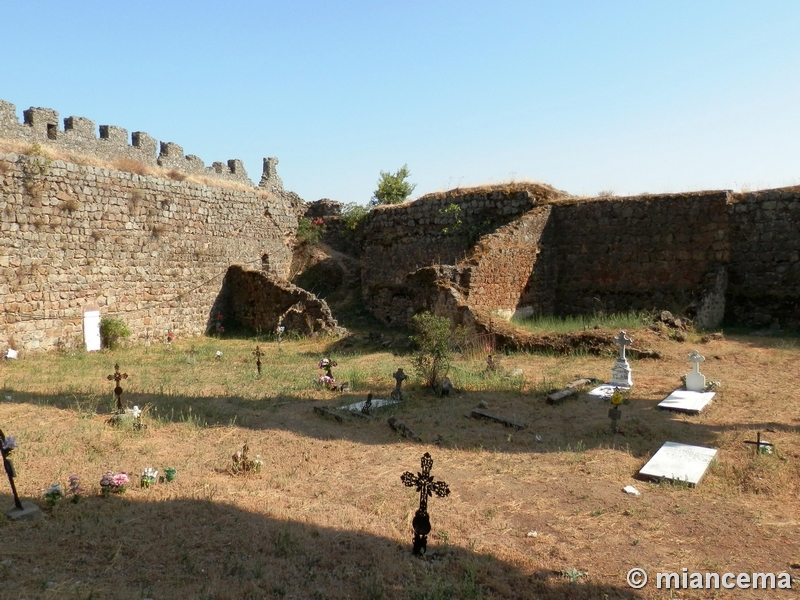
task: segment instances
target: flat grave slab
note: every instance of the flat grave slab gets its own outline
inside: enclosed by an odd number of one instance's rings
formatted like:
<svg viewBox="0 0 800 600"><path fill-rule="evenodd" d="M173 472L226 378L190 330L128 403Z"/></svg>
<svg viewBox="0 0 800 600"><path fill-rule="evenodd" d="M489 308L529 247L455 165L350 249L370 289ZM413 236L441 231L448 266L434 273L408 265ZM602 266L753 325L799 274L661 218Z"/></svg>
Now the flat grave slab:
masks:
<svg viewBox="0 0 800 600"><path fill-rule="evenodd" d="M703 410L712 400L716 392L700 392L685 390L676 390L668 396L657 405L659 408L689 413L692 414L697 414Z"/></svg>
<svg viewBox="0 0 800 600"><path fill-rule="evenodd" d="M609 400L615 391L615 387L619 387L620 390L627 390L631 387L623 386L616 386L609 384L603 384L593 389L582 397L593 399L602 400Z"/></svg>
<svg viewBox="0 0 800 600"><path fill-rule="evenodd" d="M719 450L715 449L672 442L665 442L662 446L639 472L640 476L651 479L660 480L664 479L677 482L684 482L694 486L701 480Z"/></svg>
<svg viewBox="0 0 800 600"><path fill-rule="evenodd" d="M371 409L374 409L397 404L401 401L397 400L387 399L377 399L373 398L371 404ZM354 403L338 407L341 410L345 410L353 412L360 412L367 401L361 401Z"/></svg>

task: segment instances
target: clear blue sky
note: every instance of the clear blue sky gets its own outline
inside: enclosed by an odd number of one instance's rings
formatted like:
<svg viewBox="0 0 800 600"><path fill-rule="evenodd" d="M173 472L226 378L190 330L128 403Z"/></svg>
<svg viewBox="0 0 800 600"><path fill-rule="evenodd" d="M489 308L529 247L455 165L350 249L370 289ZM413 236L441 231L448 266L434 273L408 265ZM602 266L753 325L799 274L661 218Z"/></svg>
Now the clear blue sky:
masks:
<svg viewBox="0 0 800 600"><path fill-rule="evenodd" d="M252 179L259 181L263 156L278 156L284 185L309 201L323 197L364 204L370 199L381 170L393 171L407 163L418 195L454 187L526 179L543 181L572 193L593 195L604 189L621 194L702 189L775 187L800 183L800 2L668 1L396 1L219 1L51 2L9 0L2 5L0 96L22 110L34 105L108 124L147 132L161 141L174 141L207 163L241 157Z"/></svg>

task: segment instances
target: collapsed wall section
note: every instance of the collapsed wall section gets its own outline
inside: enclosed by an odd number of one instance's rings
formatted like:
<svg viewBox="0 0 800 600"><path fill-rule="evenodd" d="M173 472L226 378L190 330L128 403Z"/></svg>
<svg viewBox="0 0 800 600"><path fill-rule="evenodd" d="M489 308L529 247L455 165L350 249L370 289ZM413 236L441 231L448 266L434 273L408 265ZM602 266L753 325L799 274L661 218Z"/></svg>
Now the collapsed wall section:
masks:
<svg viewBox="0 0 800 600"><path fill-rule="evenodd" d="M545 185L527 184L498 188L458 191L429 195L407 204L377 207L369 213L365 229L362 259L362 294L367 307L381 320L389 324L404 325L417 310L428 301L415 291L418 287L409 281L410 274L436 265L456 265L469 258L478 240L483 236L513 221L529 211L538 203L563 197L564 193ZM477 275L487 281L490 276L488 271Z"/></svg>
<svg viewBox="0 0 800 600"><path fill-rule="evenodd" d="M731 322L761 326L776 322L796 328L800 326L800 188L795 187L746 193L733 194L728 209L731 230L732 248L728 279L726 319Z"/></svg>
<svg viewBox="0 0 800 600"><path fill-rule="evenodd" d="M260 191L208 186L44 159L41 155L0 155L0 235L0 346L13 340L18 350L82 345L82 315L85 306L97 304L102 314L124 319L138 337L162 338L169 329L182 336L203 333L225 273L232 262L259 265L277 277L287 277L291 257L290 244L298 223L293 210L282 197Z"/></svg>
<svg viewBox="0 0 800 600"><path fill-rule="evenodd" d="M305 335L320 333L339 335L345 332L338 325L325 301L311 293L282 279L265 272L246 268L241 265L233 265L227 270L220 297L214 308L229 316L236 325L243 326L253 331L273 332L279 324L285 326L288 332L295 332Z"/></svg>

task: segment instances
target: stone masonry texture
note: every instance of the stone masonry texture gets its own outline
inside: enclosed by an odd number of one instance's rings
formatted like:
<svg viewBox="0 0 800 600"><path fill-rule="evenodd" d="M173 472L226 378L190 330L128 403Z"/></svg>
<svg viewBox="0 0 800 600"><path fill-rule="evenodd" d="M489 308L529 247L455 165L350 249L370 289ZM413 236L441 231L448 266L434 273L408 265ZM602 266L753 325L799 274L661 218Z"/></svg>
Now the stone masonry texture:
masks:
<svg viewBox="0 0 800 600"><path fill-rule="evenodd" d="M214 162L208 168L198 156L184 155L183 147L172 142L159 142L145 132L133 132L129 138L127 129L110 125L101 125L97 128L94 122L84 117L69 116L63 119L63 129L60 125L58 112L48 108L30 108L23 111L23 123L19 122L14 105L0 99L0 138L25 143L35 143L77 155L94 156L113 162L122 170L135 170L135 163L151 167L159 167L187 174L194 174L238 183L253 187L253 183L248 176L240 159L230 159L224 162ZM262 178L259 187L275 192L282 190L282 183L276 171L277 158L264 158Z"/></svg>
<svg viewBox="0 0 800 600"><path fill-rule="evenodd" d="M178 335L196 335L206 331L224 276L232 263L250 264L278 278L287 278L291 257L291 245L297 225L296 211L286 197L257 189L210 186L64 162L35 155L0 154L0 303L0 343L31 351L59 346L74 347L82 345L82 317L85 306L98 305L102 315L125 319L137 337L163 338L170 329Z"/></svg>
<svg viewBox="0 0 800 600"><path fill-rule="evenodd" d="M426 309L482 331L491 329L491 318L534 314L583 314L668 309L693 316L702 327L718 326L723 317L732 322L760 325L776 322L800 327L800 188L790 188L742 194L716 191L615 198L574 198L546 187L515 191L501 187L492 191L455 191L373 211L369 217L362 269L364 300L377 317L389 324L407 324L412 315ZM487 211L507 218L486 222Z"/></svg>

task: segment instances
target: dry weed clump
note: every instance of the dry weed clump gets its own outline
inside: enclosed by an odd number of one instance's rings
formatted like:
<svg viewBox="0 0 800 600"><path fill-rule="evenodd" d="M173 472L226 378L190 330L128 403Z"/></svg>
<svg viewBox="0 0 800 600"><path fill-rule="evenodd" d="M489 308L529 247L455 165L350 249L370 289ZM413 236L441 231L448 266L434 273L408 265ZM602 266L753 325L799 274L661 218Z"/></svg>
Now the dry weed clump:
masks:
<svg viewBox="0 0 800 600"><path fill-rule="evenodd" d="M176 169L171 169L165 173L167 178L176 181L183 182L188 178L188 174L187 174Z"/></svg>
<svg viewBox="0 0 800 600"><path fill-rule="evenodd" d="M120 158L113 161L112 165L118 170L137 174L143 176L153 175L155 171L154 169L137 160L128 158Z"/></svg>

